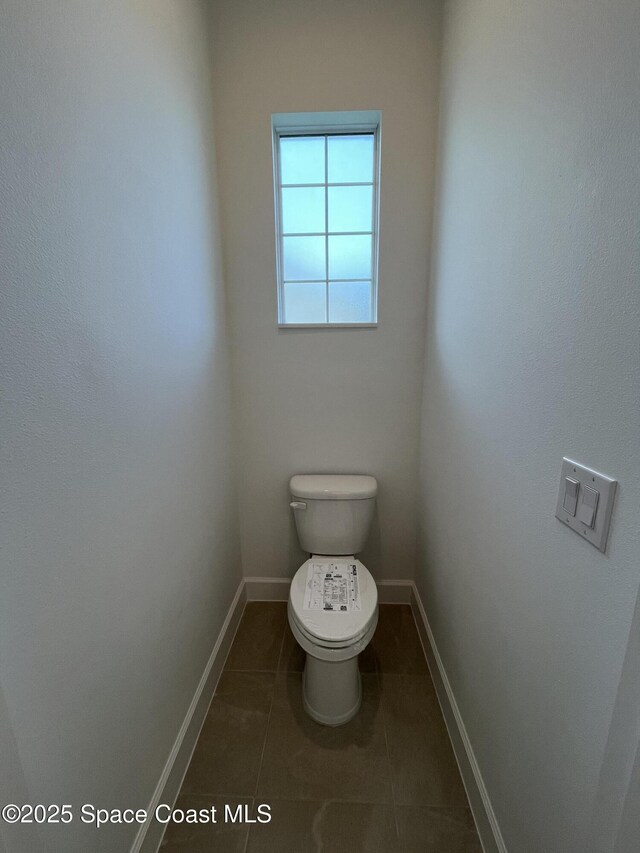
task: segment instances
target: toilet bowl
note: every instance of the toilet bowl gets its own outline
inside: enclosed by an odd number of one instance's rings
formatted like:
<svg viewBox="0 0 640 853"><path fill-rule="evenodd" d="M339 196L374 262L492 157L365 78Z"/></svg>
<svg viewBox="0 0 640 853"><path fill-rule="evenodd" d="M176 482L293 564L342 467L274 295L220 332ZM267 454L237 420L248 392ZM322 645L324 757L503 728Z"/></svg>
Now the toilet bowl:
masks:
<svg viewBox="0 0 640 853"><path fill-rule="evenodd" d="M355 554L364 544L373 513L377 484L373 477L346 475L296 475L291 481L292 507L301 544L305 550L311 545L311 557L300 566L291 583L288 605L288 619L294 637L306 654L303 682L303 705L308 715L321 724L335 726L345 723L354 717L360 708L362 694L358 657L373 637L378 617L378 596L374 578Z"/></svg>
<svg viewBox="0 0 640 853"><path fill-rule="evenodd" d="M325 725L336 726L345 723L356 715L360 707L362 695L358 656L367 646L374 634L378 617L378 597L375 582L365 566L355 558L331 557L314 555L298 569L291 585L288 606L289 623L295 638L306 654L303 682L303 702L305 710L314 720ZM359 587L359 610L344 611L304 609L308 594L308 580L326 569L334 579L342 574L349 579L356 568Z"/></svg>

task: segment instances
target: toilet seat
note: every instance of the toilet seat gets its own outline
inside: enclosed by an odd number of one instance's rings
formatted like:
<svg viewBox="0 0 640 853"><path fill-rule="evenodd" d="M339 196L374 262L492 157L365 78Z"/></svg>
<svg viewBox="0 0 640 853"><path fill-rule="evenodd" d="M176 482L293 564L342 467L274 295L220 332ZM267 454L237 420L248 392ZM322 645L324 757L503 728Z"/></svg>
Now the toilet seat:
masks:
<svg viewBox="0 0 640 853"><path fill-rule="evenodd" d="M289 611L297 629L307 641L321 648L334 649L343 649L351 646L368 633L370 623L353 637L348 639L336 642L327 641L319 638L307 630L297 619L295 613L291 613L291 607Z"/></svg>
<svg viewBox="0 0 640 853"><path fill-rule="evenodd" d="M377 610L378 597L375 581L365 566L353 556L345 556L314 555L301 565L291 583L288 608L290 620L299 633L310 645L327 650L335 649L339 655L339 650L354 649L364 638L368 642L377 622ZM305 610L304 607L309 567L313 563L331 563L339 567L355 564L357 568L361 610L342 611Z"/></svg>

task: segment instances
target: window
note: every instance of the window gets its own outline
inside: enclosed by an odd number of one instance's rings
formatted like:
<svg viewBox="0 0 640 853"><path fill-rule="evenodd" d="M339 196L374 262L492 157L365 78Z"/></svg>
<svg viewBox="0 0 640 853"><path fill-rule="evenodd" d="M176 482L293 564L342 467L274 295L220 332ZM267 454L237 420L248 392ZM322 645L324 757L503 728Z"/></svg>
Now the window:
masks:
<svg viewBox="0 0 640 853"><path fill-rule="evenodd" d="M280 326L371 326L377 323L378 190L380 145L380 113L368 112L281 114L273 116L278 318Z"/></svg>

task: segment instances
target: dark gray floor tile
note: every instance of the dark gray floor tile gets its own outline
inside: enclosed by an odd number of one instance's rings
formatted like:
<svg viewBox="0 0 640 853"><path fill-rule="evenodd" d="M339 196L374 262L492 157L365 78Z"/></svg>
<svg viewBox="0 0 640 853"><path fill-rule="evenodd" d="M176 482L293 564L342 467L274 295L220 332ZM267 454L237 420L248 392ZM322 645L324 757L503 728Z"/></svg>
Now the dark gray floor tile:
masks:
<svg viewBox="0 0 640 853"><path fill-rule="evenodd" d="M248 802L258 786L255 803L265 802L273 806L273 820L268 824L171 825L163 843L162 851L213 851L241 853L248 838L248 853L288 850L302 853L306 851L406 853L477 853L481 851L438 702L428 672L410 609L403 605L381 605L379 625L373 642L359 658L365 696L358 716L345 726L333 728L316 725L302 707L302 673L305 657L288 627L285 602L250 602L244 616L186 777L179 803L203 805ZM396 838L392 799L392 783L400 838Z"/></svg>
<svg viewBox="0 0 640 853"><path fill-rule="evenodd" d="M371 643L359 654L359 669L361 673L375 673L378 669L378 660L372 643Z"/></svg>
<svg viewBox="0 0 640 853"><path fill-rule="evenodd" d="M357 716L347 724L337 727L328 727L317 724L306 715L302 703L302 679L299 673L280 673L278 677L258 786L258 797L265 801L268 797L296 800L316 800L335 799L369 803L391 803L390 775L380 703L380 691L377 675L363 674L363 703Z"/></svg>
<svg viewBox="0 0 640 853"><path fill-rule="evenodd" d="M239 799L186 796L181 795L176 803L175 809L188 810L205 810L210 814L212 805L215 809L215 823L183 823L169 822L160 849L161 853L244 853L250 824L232 823L226 819L225 806L229 805L233 815L238 804L246 805L251 809L252 799Z"/></svg>
<svg viewBox="0 0 640 853"><path fill-rule="evenodd" d="M391 768L395 803L403 805L463 807L468 805L457 765L432 682L427 676L384 675L380 676L382 688L382 701Z"/></svg>
<svg viewBox="0 0 640 853"><path fill-rule="evenodd" d="M306 655L296 640L288 623L285 629L284 637L278 667L278 671L302 672L304 668L305 660Z"/></svg>
<svg viewBox="0 0 640 853"><path fill-rule="evenodd" d="M254 670L275 671L277 667L286 623L286 602L248 602L246 606L225 665L226 670Z"/></svg>
<svg viewBox="0 0 640 853"><path fill-rule="evenodd" d="M379 604L379 619L375 634L371 644L371 650L377 659L379 672L385 673L428 675L428 668L410 606L403 604Z"/></svg>
<svg viewBox="0 0 640 853"><path fill-rule="evenodd" d="M422 808L403 806L397 806L396 811L399 833L404 853L482 853L482 849L471 813L469 809L433 808Z"/></svg>
<svg viewBox="0 0 640 853"><path fill-rule="evenodd" d="M202 730L180 793L187 794L252 796L255 791L272 699L275 674L258 672L241 672L225 671L222 675Z"/></svg>
<svg viewBox="0 0 640 853"><path fill-rule="evenodd" d="M282 853L287 850L296 853L396 853L400 850L392 806L364 804L358 803L282 801L274 800L272 804L272 821L268 824L251 826L247 853Z"/></svg>

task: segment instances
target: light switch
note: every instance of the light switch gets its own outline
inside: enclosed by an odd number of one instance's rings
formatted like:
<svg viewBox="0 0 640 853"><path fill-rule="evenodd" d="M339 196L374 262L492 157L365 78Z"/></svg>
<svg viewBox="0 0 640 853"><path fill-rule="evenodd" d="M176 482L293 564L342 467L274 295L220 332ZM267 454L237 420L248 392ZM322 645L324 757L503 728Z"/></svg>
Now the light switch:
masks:
<svg viewBox="0 0 640 853"><path fill-rule="evenodd" d="M564 489L563 508L570 516L575 516L578 498L579 486L580 486L579 481L569 477L566 477L564 481Z"/></svg>
<svg viewBox="0 0 640 853"><path fill-rule="evenodd" d="M599 496L599 492L587 485L585 485L582 492L582 495L578 511L578 520L590 528L593 528L596 514Z"/></svg>
<svg viewBox="0 0 640 853"><path fill-rule="evenodd" d="M570 528L582 538L603 552L606 548L614 500L616 492L617 481L608 476L564 456L562 463L555 515L560 522Z"/></svg>

